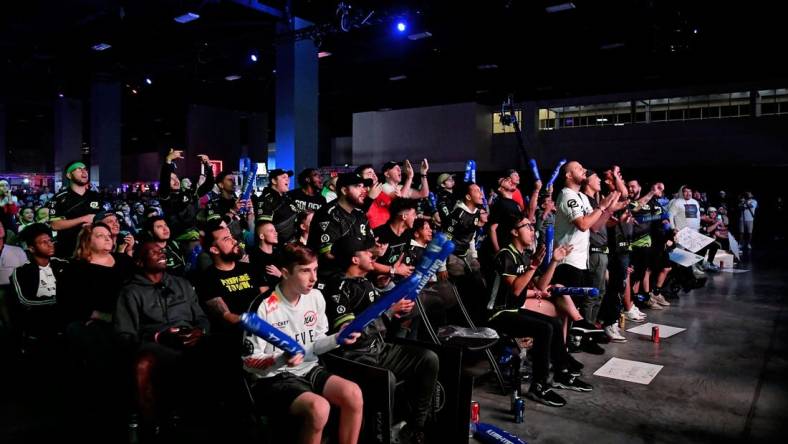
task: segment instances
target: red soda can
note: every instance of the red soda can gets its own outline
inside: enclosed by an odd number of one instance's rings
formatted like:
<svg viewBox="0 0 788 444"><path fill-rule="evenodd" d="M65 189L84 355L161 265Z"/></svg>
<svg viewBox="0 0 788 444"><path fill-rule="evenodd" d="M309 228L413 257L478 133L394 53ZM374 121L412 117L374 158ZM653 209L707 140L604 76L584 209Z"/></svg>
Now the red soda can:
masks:
<svg viewBox="0 0 788 444"><path fill-rule="evenodd" d="M651 336L652 342L659 343L660 341L659 328L660 327L656 325L652 327L652 334Z"/></svg>
<svg viewBox="0 0 788 444"><path fill-rule="evenodd" d="M470 420L474 423L478 423L480 420L480 406L479 402L475 401L471 401L471 416Z"/></svg>

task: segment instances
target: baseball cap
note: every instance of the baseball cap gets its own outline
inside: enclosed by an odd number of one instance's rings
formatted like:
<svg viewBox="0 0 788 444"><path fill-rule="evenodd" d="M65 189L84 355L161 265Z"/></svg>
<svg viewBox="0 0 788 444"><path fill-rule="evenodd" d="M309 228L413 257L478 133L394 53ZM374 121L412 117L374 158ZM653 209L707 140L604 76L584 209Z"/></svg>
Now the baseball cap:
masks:
<svg viewBox="0 0 788 444"><path fill-rule="evenodd" d="M273 179L281 175L286 174L289 176L287 177L292 177L295 173L291 170L285 170L277 168L272 170L269 173L269 179Z"/></svg>
<svg viewBox="0 0 788 444"><path fill-rule="evenodd" d="M363 184L367 187L371 186L373 182L371 179L365 179L356 173L341 173L338 177L336 185L337 190L338 190L345 186L349 186L359 184Z"/></svg>
<svg viewBox="0 0 788 444"><path fill-rule="evenodd" d="M352 259L357 252L368 250L374 246L374 241L368 237L363 238L354 236L346 236L334 242L331 251L341 269L346 269L350 264Z"/></svg>
<svg viewBox="0 0 788 444"><path fill-rule="evenodd" d="M442 185L447 179L455 177L455 174L443 173L438 176L437 183L438 186Z"/></svg>
<svg viewBox="0 0 788 444"><path fill-rule="evenodd" d="M395 167L396 166L402 166L403 162L388 161L383 165L382 170L383 173Z"/></svg>

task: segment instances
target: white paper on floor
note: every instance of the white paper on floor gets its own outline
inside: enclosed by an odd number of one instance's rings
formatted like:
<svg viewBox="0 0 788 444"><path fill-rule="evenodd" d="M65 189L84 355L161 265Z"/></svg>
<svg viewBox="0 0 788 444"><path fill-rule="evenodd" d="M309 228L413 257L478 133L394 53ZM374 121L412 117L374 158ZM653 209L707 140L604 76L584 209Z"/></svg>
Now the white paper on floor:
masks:
<svg viewBox="0 0 788 444"><path fill-rule="evenodd" d="M732 273L736 274L749 272L750 270L743 269L739 269L723 268L725 269L721 269L720 272L731 273Z"/></svg>
<svg viewBox="0 0 788 444"><path fill-rule="evenodd" d="M609 360L593 374L596 376L606 377L636 383L647 385L654 379L664 366L616 358L614 357Z"/></svg>
<svg viewBox="0 0 788 444"><path fill-rule="evenodd" d="M674 327L666 325L660 324L651 323L647 323L625 330L629 332L649 336L651 336L653 326L659 326L660 338L668 338L676 334L686 330L685 328Z"/></svg>

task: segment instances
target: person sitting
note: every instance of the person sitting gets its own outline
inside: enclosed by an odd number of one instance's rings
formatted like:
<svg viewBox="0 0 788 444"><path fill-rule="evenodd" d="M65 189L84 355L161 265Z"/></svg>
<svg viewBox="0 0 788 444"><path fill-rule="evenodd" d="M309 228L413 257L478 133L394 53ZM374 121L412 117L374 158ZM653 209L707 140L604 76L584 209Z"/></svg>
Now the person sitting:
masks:
<svg viewBox="0 0 788 444"><path fill-rule="evenodd" d="M407 422L410 433L413 437L411 442L424 442L424 427L429 413L432 395L436 384L439 364L437 355L430 350L416 346L386 343L385 338L388 326L396 322L398 318L411 312L415 304L412 300L403 298L391 306L384 315L365 328L356 343L336 352L344 358L391 370L397 380L404 380L407 388L411 412ZM372 250L376 246L366 238L346 237L334 244L332 251L339 265L345 272L331 280L326 287L326 312L329 319L329 331L336 332L379 299L381 296L377 288L366 278L367 274L375 269Z"/></svg>
<svg viewBox="0 0 788 444"><path fill-rule="evenodd" d="M123 347L133 358L138 406L144 426L152 426L164 410L163 406L175 407L175 401L188 393L187 386L197 382L188 378L201 368L199 346L209 329L209 321L200 306L195 292L189 282L183 278L171 275L167 271L166 253L155 239L147 239L140 245L135 256L135 263L139 271L131 281L121 289L114 314L114 329Z"/></svg>
<svg viewBox="0 0 788 444"><path fill-rule="evenodd" d="M29 261L23 265L15 269L11 277L12 286L16 293L19 323L18 327L23 339L23 348L30 341L39 341L52 344L57 335L64 330L56 307L58 283L66 269L67 261L54 257L55 252L51 229L42 223L34 223L26 226L21 235L27 246Z"/></svg>
<svg viewBox="0 0 788 444"><path fill-rule="evenodd" d="M567 402L559 395L552 391L552 387L587 392L593 387L577 378L583 366L568 355L564 338L564 324L557 316L556 305L575 307L570 299L564 300L562 296L552 297L547 286L557 266L573 248L564 244L555 249L549 266L536 284L532 281L545 255L544 247L540 247L534 256L528 257L526 251L535 244L534 227L528 218L522 218L512 230L512 242L496 255L495 262L499 291L492 296L489 326L514 338L533 337L535 342L531 352L534 361L532 382L527 396L531 399L549 406L561 407ZM553 363L554 381L552 386L548 383L550 363ZM552 308L552 313L547 311L547 304Z"/></svg>
<svg viewBox="0 0 788 444"><path fill-rule="evenodd" d="M155 241L164 252L166 258L167 272L176 276L184 276L186 268L186 261L177 242L171 240L171 233L169 226L164 217L160 216L155 216L146 220L144 224L144 234L151 240Z"/></svg>
<svg viewBox="0 0 788 444"><path fill-rule="evenodd" d="M352 444L357 442L362 421L363 403L361 390L355 383L330 373L319 363L318 356L339 347L335 334L327 335L329 327L325 309L326 302L321 292L314 288L317 281L317 255L308 248L291 242L282 250L281 266L282 280L269 297L262 301L257 310L257 315L296 340L305 348L306 354L290 355L257 336L246 333L243 338L247 353L243 359L243 366L253 379L251 387L252 396L268 414L279 415L286 413L300 418L304 423L298 430L298 438L289 442L319 444L328 417L331 403L340 408L339 444ZM354 333L345 341L345 345L352 345L360 334Z"/></svg>

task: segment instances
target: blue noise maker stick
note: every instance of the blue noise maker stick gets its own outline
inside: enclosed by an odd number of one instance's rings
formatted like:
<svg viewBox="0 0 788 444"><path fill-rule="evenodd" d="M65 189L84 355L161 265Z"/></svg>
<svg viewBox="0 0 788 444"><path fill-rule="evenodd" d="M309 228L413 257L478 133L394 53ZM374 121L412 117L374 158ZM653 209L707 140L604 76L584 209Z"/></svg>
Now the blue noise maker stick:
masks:
<svg viewBox="0 0 788 444"><path fill-rule="evenodd" d="M464 182L469 183L473 182L472 179L472 171L475 167L475 161L471 160L467 160L466 163L464 177Z"/></svg>
<svg viewBox="0 0 788 444"><path fill-rule="evenodd" d="M249 332L259 337L292 356L299 354L306 355L305 349L291 337L262 319L256 313L244 313L240 316L242 327Z"/></svg>
<svg viewBox="0 0 788 444"><path fill-rule="evenodd" d="M245 177L244 189L241 198L242 201L245 201L249 199L253 190L256 180L257 171L258 167L256 163L250 167ZM244 214L247 212L245 207L241 209L241 213Z"/></svg>
<svg viewBox="0 0 788 444"><path fill-rule="evenodd" d="M415 290L408 297L411 299L415 298L423 289L441 265L455 249L454 243L442 232L438 232L426 249L419 263L415 269L414 274L420 274L421 278Z"/></svg>
<svg viewBox="0 0 788 444"><path fill-rule="evenodd" d="M489 444L527 444L525 441L514 435L509 432L487 423L482 423L480 422L475 424L475 430L474 437L484 443Z"/></svg>
<svg viewBox="0 0 788 444"><path fill-rule="evenodd" d="M560 172L561 167L568 162L567 161L566 159L561 159L561 160L553 172L545 188L551 188L553 184L557 178Z"/></svg>
<svg viewBox="0 0 788 444"><path fill-rule="evenodd" d="M541 180L538 168L535 160L530 158L529 163L532 172L534 176L535 181L539 181Z"/></svg>
<svg viewBox="0 0 788 444"><path fill-rule="evenodd" d="M549 265L552 259L553 250L554 246L554 225L547 225L545 228L545 237L544 242L545 248L546 253L541 267L545 268Z"/></svg>
<svg viewBox="0 0 788 444"><path fill-rule="evenodd" d="M415 272L407 278L399 282L394 288L383 295L380 299L357 316L337 335L336 339L338 344L342 344L352 333L361 332L368 325L380 316L395 303L410 294L418 285L421 278L420 274Z"/></svg>
<svg viewBox="0 0 788 444"><path fill-rule="evenodd" d="M582 296L586 296L591 298L599 296L599 289L592 287L552 287L550 290L551 295L555 296L559 295Z"/></svg>
<svg viewBox="0 0 788 444"><path fill-rule="evenodd" d="M476 172L477 168L475 160L471 160L472 164L471 175L471 182L473 183L477 183L476 178Z"/></svg>
<svg viewBox="0 0 788 444"><path fill-rule="evenodd" d="M437 200L436 196L434 192L430 192L428 196L429 196L429 200L433 210L437 210Z"/></svg>

